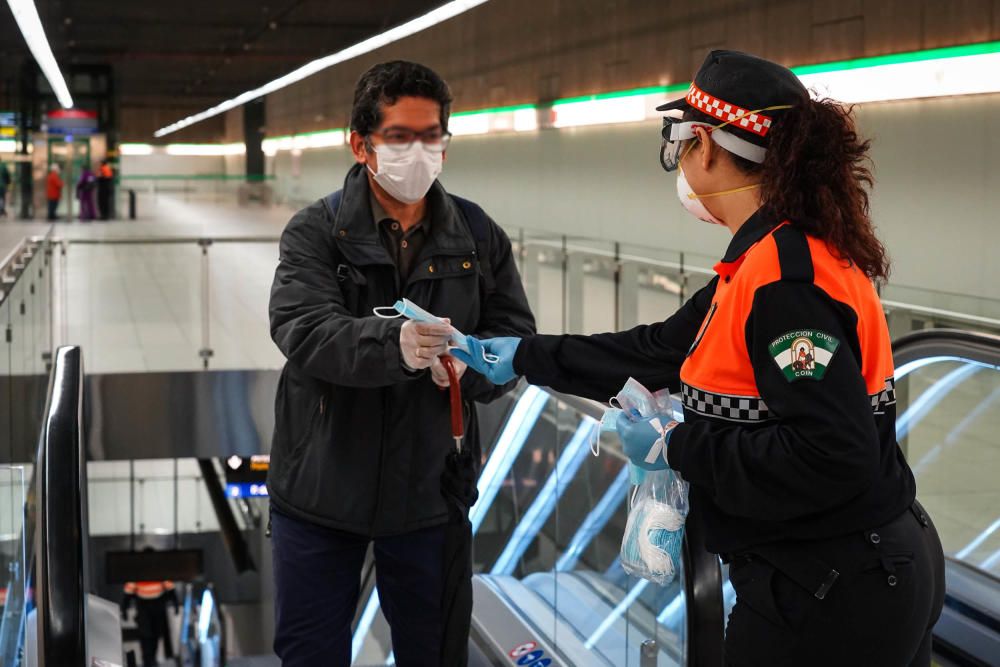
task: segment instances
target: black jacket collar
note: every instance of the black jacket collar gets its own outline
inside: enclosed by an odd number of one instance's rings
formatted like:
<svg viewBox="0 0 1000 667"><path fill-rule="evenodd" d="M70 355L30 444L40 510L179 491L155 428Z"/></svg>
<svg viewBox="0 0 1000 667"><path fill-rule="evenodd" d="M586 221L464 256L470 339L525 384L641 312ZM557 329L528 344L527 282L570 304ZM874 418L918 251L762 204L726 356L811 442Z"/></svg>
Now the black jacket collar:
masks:
<svg viewBox="0 0 1000 667"><path fill-rule="evenodd" d="M376 227L372 222L372 211L369 198L370 188L365 165L356 164L349 171L344 182L342 200L335 219L332 232L337 241L342 245L366 246L371 260L377 259L392 262L382 248ZM475 241L459 210L440 182L435 181L427 195L430 223L430 236L424 250L447 254L471 254L475 249Z"/></svg>
<svg viewBox="0 0 1000 667"><path fill-rule="evenodd" d="M779 223L773 217L765 213L762 207L750 216L733 237L722 260L723 263L732 263L738 260L755 244L771 231Z"/></svg>

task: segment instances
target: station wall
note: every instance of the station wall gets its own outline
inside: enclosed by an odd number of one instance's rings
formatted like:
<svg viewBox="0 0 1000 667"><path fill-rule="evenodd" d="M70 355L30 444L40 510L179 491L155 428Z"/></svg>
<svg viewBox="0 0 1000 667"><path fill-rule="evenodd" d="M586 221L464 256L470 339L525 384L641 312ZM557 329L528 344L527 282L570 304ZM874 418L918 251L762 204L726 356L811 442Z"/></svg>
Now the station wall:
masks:
<svg viewBox="0 0 1000 667"><path fill-rule="evenodd" d="M1000 268L994 254L1000 246L1000 118L996 115L1000 95L871 104L857 110L862 133L872 138L876 182L872 204L874 221L895 262L891 284L985 298L1000 299ZM479 201L501 225L697 253L714 258L721 257L729 238L723 230L698 222L685 213L675 197L675 177L665 174L658 165L659 127L655 122L514 134L455 138L441 180L450 191ZM298 206L339 188L352 159L348 147L304 151L298 156L283 151L268 162L280 198Z"/></svg>

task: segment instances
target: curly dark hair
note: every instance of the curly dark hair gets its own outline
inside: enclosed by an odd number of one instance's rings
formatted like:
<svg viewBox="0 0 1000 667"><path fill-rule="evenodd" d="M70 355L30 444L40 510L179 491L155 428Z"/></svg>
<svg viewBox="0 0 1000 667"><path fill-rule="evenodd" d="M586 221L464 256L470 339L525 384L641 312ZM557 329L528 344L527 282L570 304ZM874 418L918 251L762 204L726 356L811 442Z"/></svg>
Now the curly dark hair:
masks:
<svg viewBox="0 0 1000 667"><path fill-rule="evenodd" d="M375 65L363 74L356 85L351 115L350 129L364 136L371 134L382 123L382 105L393 105L399 98L409 96L430 99L440 104L440 122L443 130L447 130L452 98L451 92L445 81L431 69L417 63L398 60Z"/></svg>
<svg viewBox="0 0 1000 667"><path fill-rule="evenodd" d="M890 272L890 262L886 249L876 235L870 216L869 192L874 182L869 154L871 142L858 136L852 107L827 99L810 99L777 116L769 133L769 144L764 164L757 164L736 155L729 154L740 171L760 176L762 205L775 218L786 219L806 233L826 241L839 257L854 264L872 280L886 281ZM684 118L715 123L699 112L688 111Z"/></svg>

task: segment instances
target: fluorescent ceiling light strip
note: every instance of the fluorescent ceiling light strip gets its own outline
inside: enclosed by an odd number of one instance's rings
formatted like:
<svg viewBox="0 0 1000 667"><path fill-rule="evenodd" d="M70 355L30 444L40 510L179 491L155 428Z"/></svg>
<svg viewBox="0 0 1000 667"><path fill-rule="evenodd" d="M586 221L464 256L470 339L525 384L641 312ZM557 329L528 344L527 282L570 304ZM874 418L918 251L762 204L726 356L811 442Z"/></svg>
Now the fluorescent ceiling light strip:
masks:
<svg viewBox="0 0 1000 667"><path fill-rule="evenodd" d="M231 144L168 144L165 149L166 154L174 156L216 156L239 155L245 154L246 150L245 144L241 143L235 143Z"/></svg>
<svg viewBox="0 0 1000 667"><path fill-rule="evenodd" d="M800 79L807 88L814 89L818 95L828 97L846 103L857 103L991 93L1000 92L1000 77L995 76L1000 67L1000 53L986 54L906 62L800 75Z"/></svg>
<svg viewBox="0 0 1000 667"><path fill-rule="evenodd" d="M594 646L607 631L622 615L625 611L638 597L643 592L650 582L645 579L641 579L633 588L604 620L587 640L584 645L585 650L591 650Z"/></svg>
<svg viewBox="0 0 1000 667"><path fill-rule="evenodd" d="M8 0L12 13L31 52L62 107L68 109L73 107L74 103L62 74L55 59L41 23L35 4L33 0Z"/></svg>
<svg viewBox="0 0 1000 667"><path fill-rule="evenodd" d="M477 503L471 508L469 517L473 535L477 532L499 491L505 478L538 419L549 398L548 394L536 386L528 385L518 400L481 474L477 485L479 496Z"/></svg>
<svg viewBox="0 0 1000 667"><path fill-rule="evenodd" d="M904 413L897 419L896 430L896 436L898 440L905 438L911 429L915 426L936 407L939 402L944 398L956 387L972 375L983 369L974 365L963 365L954 369L940 379L936 381L916 399L912 401Z"/></svg>
<svg viewBox="0 0 1000 667"><path fill-rule="evenodd" d="M604 527L625 499L629 483L629 470L627 465L622 467L619 473L592 511L586 517L557 562L554 569L558 571L568 571L574 568L583 552L594 538Z"/></svg>
<svg viewBox="0 0 1000 667"><path fill-rule="evenodd" d="M571 439L560 456L556 466L515 528L511 537L491 570L491 574L510 574L516 566L519 559L527 549L548 519L589 453L588 444L598 425L597 421L588 416L584 416Z"/></svg>
<svg viewBox="0 0 1000 667"><path fill-rule="evenodd" d="M448 20L486 2L488 0L453 0L438 8L396 27L374 36L333 54L315 60L258 88L243 93L235 98L226 101L207 110L188 117L159 130L155 133L155 137L161 137L203 120L217 115L302 80L320 71L354 58L371 52Z"/></svg>
<svg viewBox="0 0 1000 667"><path fill-rule="evenodd" d="M118 149L121 156L138 156L149 155L154 152L154 147L149 144L125 143L119 145Z"/></svg>

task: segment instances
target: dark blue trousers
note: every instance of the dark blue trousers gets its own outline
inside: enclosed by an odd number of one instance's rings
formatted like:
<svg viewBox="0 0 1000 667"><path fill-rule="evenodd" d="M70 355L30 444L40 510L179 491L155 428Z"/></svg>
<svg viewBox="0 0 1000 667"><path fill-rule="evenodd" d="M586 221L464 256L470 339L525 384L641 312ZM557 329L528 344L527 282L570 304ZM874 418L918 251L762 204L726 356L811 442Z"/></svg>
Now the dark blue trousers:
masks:
<svg viewBox="0 0 1000 667"><path fill-rule="evenodd" d="M362 570L370 538L334 530L291 517L271 508L271 533L275 587L275 652L285 667L325 666L348 667L351 661L351 625L359 599ZM376 581L382 611L390 625L396 664L401 667L438 665L441 649L442 629L441 608L444 530L443 526L401 535L374 539Z"/></svg>

